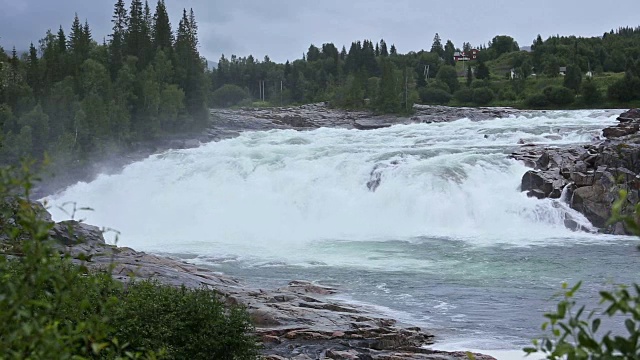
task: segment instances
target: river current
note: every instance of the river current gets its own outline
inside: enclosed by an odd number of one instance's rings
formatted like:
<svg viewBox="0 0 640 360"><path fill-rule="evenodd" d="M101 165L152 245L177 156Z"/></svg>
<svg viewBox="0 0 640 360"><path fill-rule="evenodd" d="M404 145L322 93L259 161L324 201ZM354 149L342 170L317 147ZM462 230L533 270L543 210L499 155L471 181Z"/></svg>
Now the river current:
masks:
<svg viewBox="0 0 640 360"><path fill-rule="evenodd" d="M531 344L531 339L539 335L544 312L553 309L556 302L552 297L564 282L585 281L579 297L584 302L597 305L597 291L617 283L632 283L640 273L640 254L635 249L637 239L571 231L562 225L568 212L588 230L592 225L560 200L533 200L518 190L527 167L507 156L523 143L554 145L589 143L599 136L603 128L616 123L617 110L525 112L509 118L474 122L466 119L448 123L403 125L369 131L324 128L305 132L286 130L241 133L240 137L206 144L196 149L166 151L130 165L117 175L101 175L92 183L79 183L48 199L55 220L69 219L70 201L94 209L74 215L88 223L119 230L118 245L160 254L169 254L243 279L248 283L265 287L280 287L297 278L338 287L341 300L363 304L411 324L422 326L436 333L442 348L515 350ZM380 183L373 192L366 184L378 178ZM106 236L116 242L114 232Z"/></svg>

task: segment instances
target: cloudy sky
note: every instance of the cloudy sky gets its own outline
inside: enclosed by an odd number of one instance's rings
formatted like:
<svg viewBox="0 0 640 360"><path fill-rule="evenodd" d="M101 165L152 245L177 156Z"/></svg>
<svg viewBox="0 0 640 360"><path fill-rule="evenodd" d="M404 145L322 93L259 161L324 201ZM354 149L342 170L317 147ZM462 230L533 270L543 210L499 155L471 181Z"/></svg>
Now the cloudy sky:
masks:
<svg viewBox="0 0 640 360"><path fill-rule="evenodd" d="M620 26L640 26L640 0L615 0L606 2L591 0L441 0L321 0L166 0L175 30L183 7L193 8L199 22L201 54L210 60L217 61L221 54L245 56L251 54L260 59L267 55L279 62L300 58L311 43L318 45L331 41L339 47L357 39L385 40L389 44L394 43L400 52L430 48L435 32L439 33L444 40L450 39L460 48L465 41L475 45L485 43L496 35L504 34L513 36L521 46L529 46L538 33L545 37L552 34L594 36ZM17 49L27 49L30 42L36 43L48 29L56 30L62 24L65 29L69 29L75 12L90 23L95 39L99 41L109 33L111 26L110 21L114 0L0 0L0 44L8 50L15 45ZM156 0L150 0L154 9Z"/></svg>

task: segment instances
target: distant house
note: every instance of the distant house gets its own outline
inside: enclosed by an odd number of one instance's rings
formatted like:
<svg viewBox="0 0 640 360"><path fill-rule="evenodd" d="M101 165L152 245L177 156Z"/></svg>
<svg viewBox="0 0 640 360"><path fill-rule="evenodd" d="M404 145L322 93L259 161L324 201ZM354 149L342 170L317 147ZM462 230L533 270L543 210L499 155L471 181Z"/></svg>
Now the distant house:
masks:
<svg viewBox="0 0 640 360"><path fill-rule="evenodd" d="M594 75L592 71L588 71L586 74L586 77L589 78L593 78L593 74Z"/></svg>
<svg viewBox="0 0 640 360"><path fill-rule="evenodd" d="M566 75L567 71L567 67L559 67L559 75L564 76Z"/></svg>
<svg viewBox="0 0 640 360"><path fill-rule="evenodd" d="M468 53L464 52L455 52L454 55L454 59L456 62L459 61L465 61L476 60L480 51L477 49L471 49Z"/></svg>

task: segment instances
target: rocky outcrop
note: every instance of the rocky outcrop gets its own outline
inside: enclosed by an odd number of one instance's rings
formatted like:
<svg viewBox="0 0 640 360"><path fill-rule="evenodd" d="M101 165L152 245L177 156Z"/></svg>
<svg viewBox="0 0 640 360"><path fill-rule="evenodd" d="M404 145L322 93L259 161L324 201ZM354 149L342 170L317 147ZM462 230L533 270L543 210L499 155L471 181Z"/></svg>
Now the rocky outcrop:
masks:
<svg viewBox="0 0 640 360"><path fill-rule="evenodd" d="M623 214L631 214L639 199L640 179L640 137L637 132L640 127L640 110L634 109L621 115L618 119L621 123L617 126L604 129L603 136L607 139L599 143L559 148L549 148L533 146L525 146L511 155L515 159L520 160L533 169L523 176L521 190L527 192L528 196L539 198L559 198L564 191L567 195L566 200L571 207L584 215L593 225L610 233L623 234L628 233L621 224L607 225L612 215L612 206L619 197L620 190L625 190L629 193L626 202L623 206Z"/></svg>

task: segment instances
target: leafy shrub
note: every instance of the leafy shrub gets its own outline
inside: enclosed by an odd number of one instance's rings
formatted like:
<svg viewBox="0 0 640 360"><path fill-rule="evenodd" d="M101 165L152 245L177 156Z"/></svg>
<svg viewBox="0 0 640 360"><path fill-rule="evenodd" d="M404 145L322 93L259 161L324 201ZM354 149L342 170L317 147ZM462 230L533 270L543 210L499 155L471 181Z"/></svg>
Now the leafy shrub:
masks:
<svg viewBox="0 0 640 360"><path fill-rule="evenodd" d="M211 101L213 106L220 107L226 107L233 106L248 98L249 94L242 88L236 85L226 84L225 85L213 92L211 96Z"/></svg>
<svg viewBox="0 0 640 360"><path fill-rule="evenodd" d="M549 86L544 89L543 93L549 102L554 105L560 105L558 106L568 105L574 102L575 98L575 95L573 91L565 87L559 86Z"/></svg>
<svg viewBox="0 0 640 360"><path fill-rule="evenodd" d="M445 91L440 89L427 87L420 89L420 98L423 103L430 104L441 104L443 105L449 103L452 97L452 95Z"/></svg>
<svg viewBox="0 0 640 360"><path fill-rule="evenodd" d="M535 108L543 108L549 105L549 102L544 94L539 93L530 96L525 99L525 103L528 107Z"/></svg>
<svg viewBox="0 0 640 360"><path fill-rule="evenodd" d="M474 91L472 89L466 88L462 88L464 89L459 90L454 93L453 98L459 102L464 103L469 103L473 102L473 95Z"/></svg>
<svg viewBox="0 0 640 360"><path fill-rule="evenodd" d="M632 75L631 73L627 73L624 78L617 81L609 86L607 92L608 98L614 101L624 102L628 102L636 99L640 99L640 78Z"/></svg>
<svg viewBox="0 0 640 360"><path fill-rule="evenodd" d="M483 88L473 89L473 102L478 105L485 105L489 104L493 100L495 96L492 90L488 88Z"/></svg>
<svg viewBox="0 0 640 360"><path fill-rule="evenodd" d="M504 88L500 91L499 96L499 97L501 100L512 101L516 100L517 97L515 92L513 90L506 88Z"/></svg>
<svg viewBox="0 0 640 360"><path fill-rule="evenodd" d="M622 286L613 292L600 291L601 303L606 305L606 309L602 313L594 310L586 314L584 305L576 310L576 302L573 297L582 284L579 283L569 290L567 284L563 284L563 299L558 303L556 311L544 315L549 320L542 325L543 330L547 330L551 333L540 340L534 340L534 346L523 350L528 353L544 353L547 359L574 359L578 360L597 359L640 359L640 287L636 283L632 289ZM612 317L619 316L624 324L629 335L614 336L609 331L603 335L599 332L603 317Z"/></svg>
<svg viewBox="0 0 640 360"><path fill-rule="evenodd" d="M224 305L213 291L202 289L175 288L147 281L130 284L123 295L112 321L117 327L115 334L118 338L125 339L135 347L151 349L164 348L169 359L254 359L257 355L255 339L249 334L252 329L247 313L239 308L232 308L227 312Z"/></svg>
<svg viewBox="0 0 640 360"><path fill-rule="evenodd" d="M602 95L598 89L595 83L589 78L587 81L582 84L581 93L583 102L588 105L592 105L600 103L602 100Z"/></svg>
<svg viewBox="0 0 640 360"><path fill-rule="evenodd" d="M240 308L226 309L212 291L177 289L146 282L129 285L127 290L110 276L110 271L101 272L89 271L86 266L74 264L69 256L61 256L49 234L53 224L46 218L43 208L29 200L32 179L27 170L0 169L0 325L0 359L66 359L105 358L110 359L137 358L154 359L160 357L196 359L214 358L229 359L256 358L256 345L250 334L251 327L246 313Z"/></svg>

